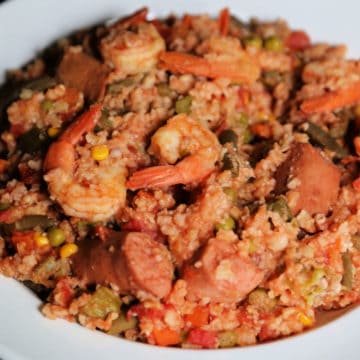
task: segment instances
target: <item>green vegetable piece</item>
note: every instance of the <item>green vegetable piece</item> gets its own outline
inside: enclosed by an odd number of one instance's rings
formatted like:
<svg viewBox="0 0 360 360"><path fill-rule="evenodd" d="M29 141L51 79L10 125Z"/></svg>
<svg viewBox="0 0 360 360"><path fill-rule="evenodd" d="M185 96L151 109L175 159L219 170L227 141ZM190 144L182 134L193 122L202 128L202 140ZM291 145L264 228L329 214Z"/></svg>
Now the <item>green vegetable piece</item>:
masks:
<svg viewBox="0 0 360 360"><path fill-rule="evenodd" d="M284 77L283 76L280 72L276 71L266 71L268 72L264 72L262 76L262 80L265 85L271 88L273 88L281 82L282 82Z"/></svg>
<svg viewBox="0 0 360 360"><path fill-rule="evenodd" d="M46 258L43 262L38 265L34 271L34 274L43 279L46 278L50 277L52 275L59 269L59 265L54 256L48 256L50 257Z"/></svg>
<svg viewBox="0 0 360 360"><path fill-rule="evenodd" d="M233 123L234 127L247 128L249 123L249 118L247 114L243 112L242 111L233 121Z"/></svg>
<svg viewBox="0 0 360 360"><path fill-rule="evenodd" d="M53 78L50 77L46 75L41 77L30 81L26 83L23 87L24 88L30 89L34 91L43 91L49 88L54 87L57 83L57 81Z"/></svg>
<svg viewBox="0 0 360 360"><path fill-rule="evenodd" d="M11 204L9 203L0 203L0 211L4 211L9 209L11 206Z"/></svg>
<svg viewBox="0 0 360 360"><path fill-rule="evenodd" d="M65 234L64 230L63 229L54 227L50 229L47 234L50 244L53 247L57 247L64 243L66 237Z"/></svg>
<svg viewBox="0 0 360 360"><path fill-rule="evenodd" d="M308 123L305 129L306 132L309 136L311 140L320 145L326 148L331 151L335 152L338 157L342 158L346 156L347 156L347 151L338 144L335 139L331 137L328 133L318 126L311 122L308 122Z"/></svg>
<svg viewBox="0 0 360 360"><path fill-rule="evenodd" d="M45 100L41 103L41 107L43 111L48 112L52 109L54 103L52 102L54 101L49 100Z"/></svg>
<svg viewBox="0 0 360 360"><path fill-rule="evenodd" d="M15 226L16 230L20 230L21 231L34 229L35 227L39 227L43 229L46 229L55 225L55 220L47 217L46 215L25 215L19 220L15 222Z"/></svg>
<svg viewBox="0 0 360 360"><path fill-rule="evenodd" d="M159 95L163 97L168 96L170 96L172 92L170 88L167 83L160 83L157 87Z"/></svg>
<svg viewBox="0 0 360 360"><path fill-rule="evenodd" d="M110 335L112 335L116 336L128 330L136 328L138 322L136 317L130 317L128 320L127 317L122 313L120 313L119 317L115 320L113 321L112 326L108 332L106 332Z"/></svg>
<svg viewBox="0 0 360 360"><path fill-rule="evenodd" d="M329 134L332 138L337 139L343 138L345 136L349 126L350 121L348 120L350 119L345 119L338 123L336 123L334 124L329 131Z"/></svg>
<svg viewBox="0 0 360 360"><path fill-rule="evenodd" d="M113 83L109 85L108 90L109 93L113 94L120 93L123 89L125 87L129 87L135 84L136 82L136 77L134 76L128 76L128 77L118 82Z"/></svg>
<svg viewBox="0 0 360 360"><path fill-rule="evenodd" d="M286 197L278 197L278 198L271 201L267 204L267 208L271 211L276 212L280 215L283 220L287 221L291 221L293 217L292 213L289 207L285 198Z"/></svg>
<svg viewBox="0 0 360 360"><path fill-rule="evenodd" d="M102 114L100 120L99 119L99 124L101 128L107 128L112 129L114 125L113 124L109 117L109 111L105 109L103 111L102 109Z"/></svg>
<svg viewBox="0 0 360 360"><path fill-rule="evenodd" d="M282 50L283 48L283 43L281 39L279 37L275 36L268 37L270 38L265 39L264 45L265 49L272 51L278 52Z"/></svg>
<svg viewBox="0 0 360 360"><path fill-rule="evenodd" d="M347 290L351 290L353 285L353 267L350 253L348 251L344 253L343 252L342 257L343 267L344 271L341 283Z"/></svg>
<svg viewBox="0 0 360 360"><path fill-rule="evenodd" d="M243 44L244 42L245 47L251 47L258 48L258 49L262 48L263 44L263 42L260 36L256 35L248 35L250 36L246 36L243 40Z"/></svg>
<svg viewBox="0 0 360 360"><path fill-rule="evenodd" d="M237 345L239 340L239 336L237 332L233 330L228 330L226 331L222 331L218 333L219 348L226 348L233 347Z"/></svg>
<svg viewBox="0 0 360 360"><path fill-rule="evenodd" d="M189 114L191 109L192 99L193 98L189 95L184 97L183 98L176 101L175 106L175 110L177 114L183 113L185 114Z"/></svg>
<svg viewBox="0 0 360 360"><path fill-rule="evenodd" d="M234 204L237 202L237 191L233 188L229 187L225 187L224 186L223 191L231 200Z"/></svg>
<svg viewBox="0 0 360 360"><path fill-rule="evenodd" d="M231 230L235 229L235 222L233 218L229 216L230 217L225 218L221 223L216 224L215 228L217 229L215 230Z"/></svg>
<svg viewBox="0 0 360 360"><path fill-rule="evenodd" d="M230 170L231 172L233 177L234 177L238 176L239 172L240 165L239 160L236 155L236 154L228 152L226 152L223 157L222 162L223 164L222 169L225 170Z"/></svg>
<svg viewBox="0 0 360 360"><path fill-rule="evenodd" d="M358 250L360 250L360 234L356 234L352 236L352 240L354 247Z"/></svg>
<svg viewBox="0 0 360 360"><path fill-rule="evenodd" d="M238 138L237 134L231 129L227 129L223 131L220 133L219 138L220 143L224 145L224 144L229 143L233 144L235 148L237 148Z"/></svg>
<svg viewBox="0 0 360 360"><path fill-rule="evenodd" d="M32 154L43 149L46 144L49 140L45 133L42 132L39 128L35 127L34 127L19 137L18 142L18 146L19 148L22 152Z"/></svg>
<svg viewBox="0 0 360 360"><path fill-rule="evenodd" d="M97 289L90 299L80 310L80 312L86 315L86 316L105 319L106 316L111 312L119 312L120 307L121 303L120 297L113 292L113 291L108 288L102 286L97 288Z"/></svg>

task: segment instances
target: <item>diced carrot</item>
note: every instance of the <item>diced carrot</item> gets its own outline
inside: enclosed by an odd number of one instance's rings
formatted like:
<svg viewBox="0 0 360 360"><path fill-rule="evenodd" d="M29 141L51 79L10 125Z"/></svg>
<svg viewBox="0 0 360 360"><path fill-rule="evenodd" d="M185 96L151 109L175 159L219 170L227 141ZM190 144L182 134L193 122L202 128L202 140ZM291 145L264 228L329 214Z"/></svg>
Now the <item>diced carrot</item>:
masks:
<svg viewBox="0 0 360 360"><path fill-rule="evenodd" d="M198 306L194 309L194 313L188 314L184 316L184 320L186 324L189 323L191 324L191 327L200 327L207 324L209 319L209 309L206 307L202 306Z"/></svg>
<svg viewBox="0 0 360 360"><path fill-rule="evenodd" d="M12 235L12 236L11 240L20 255L27 255L31 253L32 251L36 249L36 245L34 239L34 231L14 231Z"/></svg>
<svg viewBox="0 0 360 360"><path fill-rule="evenodd" d="M153 334L156 344L162 346L175 345L181 342L180 332L168 328L164 328L158 329L160 328L154 328L153 330Z"/></svg>
<svg viewBox="0 0 360 360"><path fill-rule="evenodd" d="M336 109L355 104L360 101L360 81L357 81L345 88L344 88L326 93L324 95L318 96L305 100L301 105L301 110L306 114L322 112L332 111Z"/></svg>
<svg viewBox="0 0 360 360"><path fill-rule="evenodd" d="M269 123L264 122L260 122L252 125L251 124L250 130L253 134L259 137L263 138L268 139L272 137L272 129Z"/></svg>
<svg viewBox="0 0 360 360"><path fill-rule="evenodd" d="M204 330L198 328L194 328L196 329L191 330L188 336L187 341L192 344L197 345L199 345L205 348L215 348L218 342L218 337L216 332Z"/></svg>
<svg viewBox="0 0 360 360"><path fill-rule="evenodd" d="M293 50L303 50L309 47L311 43L311 41L308 35L308 34L303 31L295 31L291 32L287 39L285 41L285 45L289 48Z"/></svg>
<svg viewBox="0 0 360 360"><path fill-rule="evenodd" d="M218 25L220 33L220 34L225 36L228 34L230 22L230 13L228 8L223 8L225 9L222 9L219 15L218 21Z"/></svg>

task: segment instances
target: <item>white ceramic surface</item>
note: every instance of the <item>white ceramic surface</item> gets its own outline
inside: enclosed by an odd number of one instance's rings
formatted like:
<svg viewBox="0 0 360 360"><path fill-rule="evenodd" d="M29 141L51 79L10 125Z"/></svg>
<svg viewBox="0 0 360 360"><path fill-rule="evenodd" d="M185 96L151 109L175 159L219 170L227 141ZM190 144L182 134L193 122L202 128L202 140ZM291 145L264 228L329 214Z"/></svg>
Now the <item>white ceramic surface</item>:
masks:
<svg viewBox="0 0 360 360"><path fill-rule="evenodd" d="M66 359L107 360L117 359L148 360L163 359L182 360L186 359L211 360L221 359L228 360L243 359L262 360L266 359L317 360L351 360L360 359L359 327L360 323L360 309L354 310L327 325L300 335L267 344L240 349L195 351L154 347L130 342L87 330L75 324L71 324L61 320L51 321L43 317L38 310L40 303L26 288L14 281L0 276L0 360L62 360ZM215 15L223 6L228 6L240 17L246 19L253 15L263 19L286 18L293 27L306 29L316 41L345 42L349 47L351 56L360 56L359 30L360 2L353 0L338 1L334 0L304 0L300 1L280 0L216 1L174 0L165 2L160 0L101 0L11 0L0 6L0 81L6 69L18 66L27 61L52 40L80 27L126 14L144 5L149 5L154 15L164 15L170 12L209 12Z"/></svg>

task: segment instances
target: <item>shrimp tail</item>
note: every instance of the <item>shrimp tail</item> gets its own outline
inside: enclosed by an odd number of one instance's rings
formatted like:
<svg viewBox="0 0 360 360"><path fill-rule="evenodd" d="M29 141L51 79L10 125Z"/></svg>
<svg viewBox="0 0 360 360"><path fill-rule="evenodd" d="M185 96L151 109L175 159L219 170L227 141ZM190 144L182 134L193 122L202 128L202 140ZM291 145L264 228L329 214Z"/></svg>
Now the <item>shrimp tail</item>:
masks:
<svg viewBox="0 0 360 360"><path fill-rule="evenodd" d="M142 22L145 22L148 14L148 9L147 7L143 7L132 14L124 18L120 19L114 23L109 26L108 25L108 29L127 28L133 25L135 25Z"/></svg>
<svg viewBox="0 0 360 360"><path fill-rule="evenodd" d="M67 128L61 136L59 140L65 140L73 145L77 144L81 137L85 134L93 130L99 120L101 116L101 104L94 104L74 122Z"/></svg>
<svg viewBox="0 0 360 360"><path fill-rule="evenodd" d="M162 166L156 166L148 168L135 172L126 183L126 187L131 190L136 190L140 188L153 187L169 186L184 182L181 174L175 166L169 165L164 165Z"/></svg>

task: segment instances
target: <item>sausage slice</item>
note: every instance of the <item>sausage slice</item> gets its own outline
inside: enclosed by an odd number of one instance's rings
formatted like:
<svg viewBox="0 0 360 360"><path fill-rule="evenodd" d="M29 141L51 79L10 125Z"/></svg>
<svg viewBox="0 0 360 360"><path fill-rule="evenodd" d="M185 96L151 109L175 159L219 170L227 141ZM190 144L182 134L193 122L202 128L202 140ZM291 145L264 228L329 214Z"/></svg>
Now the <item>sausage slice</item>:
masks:
<svg viewBox="0 0 360 360"><path fill-rule="evenodd" d="M108 67L89 55L79 52L68 51L64 55L57 70L57 76L59 80L69 87L73 87L81 91L90 101L94 101L98 99L103 89L107 75L109 71Z"/></svg>
<svg viewBox="0 0 360 360"><path fill-rule="evenodd" d="M339 169L331 162L323 157L318 150L308 143L294 143L291 148L288 157L278 168L275 174L276 184L275 192L279 194L287 192L288 203L294 215L297 215L302 209L307 211L311 215L318 213L327 213L331 206L336 201L339 191L341 174Z"/></svg>
<svg viewBox="0 0 360 360"><path fill-rule="evenodd" d="M170 254L165 246L155 241L148 234L137 232L118 232L112 231L104 241L98 238L86 239L79 246L79 251L72 259L73 270L78 277L87 284L101 284L117 286L121 293L128 293L143 297L147 294L157 298L162 298L170 292L172 283L173 271L173 265L171 261Z"/></svg>
<svg viewBox="0 0 360 360"><path fill-rule="evenodd" d="M183 278L187 283L188 299L192 301L200 300L206 298L213 302L236 302L241 300L263 280L264 274L250 259L239 254L234 243L213 237L207 244L196 261L192 264L185 267Z"/></svg>

